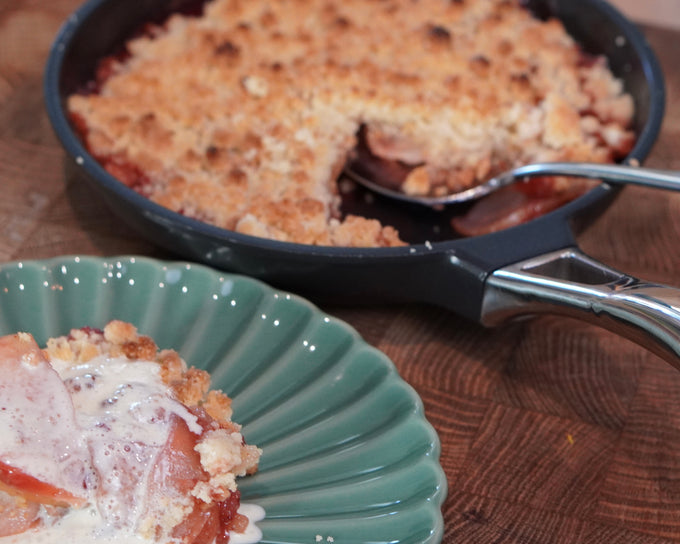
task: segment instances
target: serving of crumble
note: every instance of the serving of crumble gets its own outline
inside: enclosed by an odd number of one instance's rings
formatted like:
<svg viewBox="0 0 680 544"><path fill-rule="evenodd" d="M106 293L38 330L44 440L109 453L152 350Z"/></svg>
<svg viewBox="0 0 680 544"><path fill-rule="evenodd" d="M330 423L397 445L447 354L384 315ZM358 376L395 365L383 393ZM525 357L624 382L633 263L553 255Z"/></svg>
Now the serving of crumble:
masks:
<svg viewBox="0 0 680 544"><path fill-rule="evenodd" d="M3 393L0 414L0 427L4 438L0 446L0 542L49 543L71 541L100 543L226 544L232 535L250 535L238 542L257 542L261 536L242 508L235 478L256 472L261 450L244 442L240 426L231 420L231 400L224 393L210 389L210 376L203 370L188 367L175 350L160 350L149 336L140 335L132 324L113 320L102 330L89 328L73 329L68 335L50 339L42 351L29 334L21 333L0 338L0 389Z"/></svg>

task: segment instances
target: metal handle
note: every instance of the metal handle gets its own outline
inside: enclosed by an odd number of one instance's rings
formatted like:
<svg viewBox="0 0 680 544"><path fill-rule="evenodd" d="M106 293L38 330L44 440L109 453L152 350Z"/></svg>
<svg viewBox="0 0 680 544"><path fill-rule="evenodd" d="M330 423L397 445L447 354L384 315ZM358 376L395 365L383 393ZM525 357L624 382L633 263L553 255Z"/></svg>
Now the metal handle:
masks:
<svg viewBox="0 0 680 544"><path fill-rule="evenodd" d="M680 173L674 171L644 168L628 165L557 162L553 163L543 163L531 164L517 168L512 173L515 178L538 176L560 175L589 178L603 180L612 184L633 184L661 189L680 190Z"/></svg>
<svg viewBox="0 0 680 544"><path fill-rule="evenodd" d="M482 306L481 322L490 327L518 317L541 313L551 313L575 317L600 326L632 340L660 356L680 370L680 289L646 282L617 271L585 255L575 247L544 255L497 270L490 275L486 282Z"/></svg>

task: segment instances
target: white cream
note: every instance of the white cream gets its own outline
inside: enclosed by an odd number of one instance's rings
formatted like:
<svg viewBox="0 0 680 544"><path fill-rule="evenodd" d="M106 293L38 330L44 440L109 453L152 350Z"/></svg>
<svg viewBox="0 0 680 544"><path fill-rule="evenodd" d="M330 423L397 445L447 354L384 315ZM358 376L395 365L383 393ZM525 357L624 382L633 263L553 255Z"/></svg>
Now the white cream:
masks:
<svg viewBox="0 0 680 544"><path fill-rule="evenodd" d="M105 498L99 498L99 508L102 516L112 527L134 529L146 509L149 477L158 455L168 440L173 414L184 419L191 431L198 434L202 431L194 416L180 403L169 396L167 387L160 378L159 365L152 362L129 362L125 358L113 359L99 357L76 367L60 361L51 362L70 391L76 413L76 420L89 447L96 470L103 477L100 484L107 493Z"/></svg>
<svg viewBox="0 0 680 544"><path fill-rule="evenodd" d="M74 542L80 544L149 544L150 541L136 534L131 530L119 529L115 531L107 526L106 522L101 516L95 505L85 508L71 511L65 516L59 519L54 525L41 527L30 531L6 537L0 538L1 544L63 544L67 542Z"/></svg>
<svg viewBox="0 0 680 544"><path fill-rule="evenodd" d="M246 503L242 503L238 511L241 514L245 516L249 519L249 525L244 533L231 533L229 544L255 544L262 539L262 532L255 523L265 518L265 512L263 508L258 505Z"/></svg>
<svg viewBox="0 0 680 544"><path fill-rule="evenodd" d="M62 518L54 525L7 537L0 537L0 544L63 544L67 542L75 542L79 544L148 544L152 542L129 530L119 530L115 531L107 530L106 525L95 506L79 510L75 510ZM240 534L234 532L230 536L230 544L256 544L262 539L262 533L255 523L265 517L264 509L257 505L243 503L238 512L247 517L250 522L246 531Z"/></svg>
<svg viewBox="0 0 680 544"><path fill-rule="evenodd" d="M17 387L2 404L12 409L0 418L0 432L18 444L22 441L21 429L34 407L47 400L38 415L34 437L49 437L49 444L39 443L37 438L32 441L29 449L15 447L14 451L22 450L25 457L23 463L40 476L41 452L46 447L72 449L86 447L93 466L86 469L104 476L98 479L90 478L87 491L88 507L75 509L57 520L45 516L45 525L37 529L0 539L0 544L61 544L70 540L83 544L137 544L154 542L141 536L136 531L143 515L148 515L150 473L169 438L174 415L183 418L191 432L198 434L203 431L196 417L183 405L169 395L167 386L161 381L158 364L151 362L129 362L125 358L115 359L101 357L77 366L61 361L51 361L54 369L51 387L37 381L36 390L31 396L40 395L41 403L26 403L26 390ZM254 505L242 505L244 515L253 521L243 535L230 535L233 544L254 544L263 536L254 522L264 516L264 510ZM57 408L75 413L73 420L66 426L50 417L50 412ZM64 395L63 383L71 395Z"/></svg>
<svg viewBox="0 0 680 544"><path fill-rule="evenodd" d="M79 433L72 402L59 377L46 361L28 355L5 362L0 388L0 459L7 464L39 480L51 483L80 497L84 494L83 481L89 481L93 475L89 463L89 455L86 444Z"/></svg>

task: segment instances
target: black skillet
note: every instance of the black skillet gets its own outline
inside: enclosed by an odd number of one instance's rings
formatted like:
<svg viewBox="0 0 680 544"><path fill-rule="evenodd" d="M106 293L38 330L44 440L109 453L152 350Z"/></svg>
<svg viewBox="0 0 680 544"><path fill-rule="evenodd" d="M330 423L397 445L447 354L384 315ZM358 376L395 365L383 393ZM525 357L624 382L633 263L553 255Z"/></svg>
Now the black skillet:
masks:
<svg viewBox="0 0 680 544"><path fill-rule="evenodd" d="M378 249L317 247L272 241L223 230L183 216L152 203L113 178L86 151L70 125L64 109L65 98L92 78L96 60L120 50L121 44L147 21L162 21L169 12L200 13L201 3L196 0L90 0L71 16L59 32L48 61L45 77L46 105L55 131L73 160L109 203L115 212L152 241L188 259L197 260L222 269L247 274L313 298L363 304L378 301L419 301L444 306L463 316L486 325L496 325L514 317L541 312L576 315L618 332L650 348L680 368L680 291L642 282L590 259L578 250L573 234L611 203L619 190L602 184L567 205L531 222L490 235L456 239L448 226L449 216L353 193L344 201L344 210L379 217L398 227L410 246ZM614 72L623 79L635 102L637 143L628 158L642 161L649 152L660 130L665 100L663 77L656 58L636 26L602 0L531 0L526 3L537 17L558 16L587 52L606 55ZM446 214L461 213L461 208L454 208Z"/></svg>

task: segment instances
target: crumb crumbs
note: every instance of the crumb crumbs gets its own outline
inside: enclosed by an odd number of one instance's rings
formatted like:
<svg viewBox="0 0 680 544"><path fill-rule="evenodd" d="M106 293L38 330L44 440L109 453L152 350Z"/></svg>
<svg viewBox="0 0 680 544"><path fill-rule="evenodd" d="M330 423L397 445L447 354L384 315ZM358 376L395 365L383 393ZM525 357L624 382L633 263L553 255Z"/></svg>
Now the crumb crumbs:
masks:
<svg viewBox="0 0 680 544"><path fill-rule="evenodd" d="M567 437L567 442L571 445L575 444L574 443L574 439L572 434L568 433L567 432L566 439Z"/></svg>
<svg viewBox="0 0 680 544"><path fill-rule="evenodd" d="M263 98L267 96L268 92L268 85L264 79L253 76L245 76L242 80L242 84L246 91L251 95L258 98Z"/></svg>

